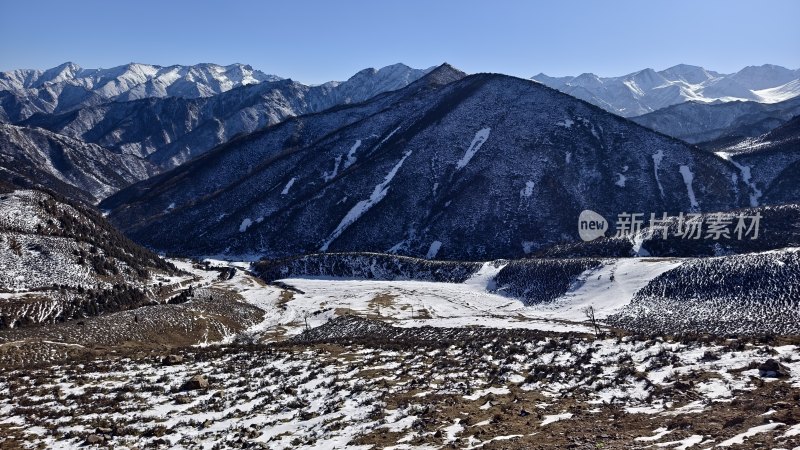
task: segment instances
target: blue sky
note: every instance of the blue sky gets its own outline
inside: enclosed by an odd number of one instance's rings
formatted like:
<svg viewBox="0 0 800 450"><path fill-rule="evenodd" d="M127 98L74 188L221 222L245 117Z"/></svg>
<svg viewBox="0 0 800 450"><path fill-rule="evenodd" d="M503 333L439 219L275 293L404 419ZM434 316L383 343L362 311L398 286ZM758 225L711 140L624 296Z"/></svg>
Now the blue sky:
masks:
<svg viewBox="0 0 800 450"><path fill-rule="evenodd" d="M48 68L69 60L85 67L110 67L134 61L165 65L210 62L223 64L243 62L270 73L310 83L345 79L364 67L382 67L399 61L421 69L446 61L468 72L499 72L526 77L542 72L555 76L591 72L606 76L619 75L647 67L662 69L680 63L699 65L722 72L733 72L745 66L771 63L800 69L800 0L730 1L715 0L673 1L480 1L380 1L201 1L0 1L0 70L19 68Z"/></svg>

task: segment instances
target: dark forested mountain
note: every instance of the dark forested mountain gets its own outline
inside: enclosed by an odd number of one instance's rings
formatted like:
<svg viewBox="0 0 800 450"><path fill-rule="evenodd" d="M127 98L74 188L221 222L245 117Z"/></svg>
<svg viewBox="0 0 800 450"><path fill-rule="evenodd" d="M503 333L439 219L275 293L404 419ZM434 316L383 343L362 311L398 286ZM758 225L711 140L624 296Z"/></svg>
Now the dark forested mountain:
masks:
<svg viewBox="0 0 800 450"><path fill-rule="evenodd" d="M746 102L734 102L711 104L688 102L672 106L644 115L632 118L632 120L644 126L691 143L699 143L709 141L718 141L724 144L730 144L744 138L760 136L785 123L792 118L800 114L800 98L795 98L778 103L767 104L750 101Z"/></svg>
<svg viewBox="0 0 800 450"><path fill-rule="evenodd" d="M702 144L706 148L731 161L740 168L742 174L752 186L755 193L762 204L800 203L800 115L777 128L756 138L746 138L737 140L723 139Z"/></svg>
<svg viewBox="0 0 800 450"><path fill-rule="evenodd" d="M152 96L133 101L89 102L86 106L55 114L35 114L19 123L43 128L102 146L118 152L145 157L158 167L165 168L174 167L240 134L250 133L264 126L277 123L289 117L320 111L339 105L364 101L380 93L404 87L424 74L425 70L413 69L401 64L376 69L363 70L344 82L332 82L316 86L309 86L290 80L268 81L240 86L210 97ZM0 105L11 111L15 106L6 107L0 91Z"/></svg>
<svg viewBox="0 0 800 450"><path fill-rule="evenodd" d="M292 119L230 142L181 167L124 190L101 204L111 211L110 219L139 241L158 249L197 254L213 254L281 256L323 251L388 251L401 254L449 259L480 259L521 256L554 242L574 240L577 236L577 217L582 209L593 209L611 219L621 212L672 212L702 210L725 210L747 204L749 192L732 163L641 127L584 102L531 81L495 74L465 76L445 64L406 88L378 96L366 102Z"/></svg>
<svg viewBox="0 0 800 450"><path fill-rule="evenodd" d="M0 123L0 177L9 181L17 180L17 184L40 185L89 203L94 203L128 185L147 178L156 172L156 168L148 162L136 156L116 153L94 144L88 144L78 140L42 129L22 127ZM19 179L28 180L20 184Z"/></svg>

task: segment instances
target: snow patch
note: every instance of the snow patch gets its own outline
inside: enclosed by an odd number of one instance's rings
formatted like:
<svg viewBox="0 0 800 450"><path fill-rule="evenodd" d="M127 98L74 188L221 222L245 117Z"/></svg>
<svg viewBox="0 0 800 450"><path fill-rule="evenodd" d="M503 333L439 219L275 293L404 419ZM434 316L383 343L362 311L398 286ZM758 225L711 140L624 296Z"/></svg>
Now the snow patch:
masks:
<svg viewBox="0 0 800 450"><path fill-rule="evenodd" d="M328 250L330 244L336 239L351 225L356 221L373 206L381 201L387 195L390 183L406 159L412 153L408 150L395 166L390 171L386 176L383 182L377 185L368 199L358 202L345 216L336 228L321 246L320 251L324 252Z"/></svg>
<svg viewBox="0 0 800 450"><path fill-rule="evenodd" d="M341 163L342 158L341 154L335 158L335 162L334 167L331 171L327 171L323 173L323 179L327 182L333 179L338 175L339 167Z"/></svg>
<svg viewBox="0 0 800 450"><path fill-rule="evenodd" d="M529 197L532 195L534 186L534 182L529 180L530 181L527 181L525 186L520 192L520 196L523 197Z"/></svg>
<svg viewBox="0 0 800 450"><path fill-rule="evenodd" d="M355 156L357 149L361 146L362 142L359 138L350 149L346 157L344 165L345 169L349 167L356 162L357 158Z"/></svg>
<svg viewBox="0 0 800 450"><path fill-rule="evenodd" d="M562 121L556 122L556 124L554 125L561 127L569 129L575 123L573 120L569 119L565 119Z"/></svg>
<svg viewBox="0 0 800 450"><path fill-rule="evenodd" d="M660 180L658 172L659 172L660 165L663 159L664 155L663 150L659 150L657 153L652 155L654 163L654 171L655 179L659 188L662 198L665 196L664 190Z"/></svg>
<svg viewBox="0 0 800 450"><path fill-rule="evenodd" d="M476 133L469 147L463 157L457 162L456 167L457 170L461 169L467 165L487 139L490 133L491 129L489 128L483 128Z"/></svg>
<svg viewBox="0 0 800 450"><path fill-rule="evenodd" d="M692 184L694 176L689 167L685 165L681 165L679 169L682 176L687 189L688 196L690 201L691 208L696 211L699 205L696 199L695 194L693 190Z"/></svg>
<svg viewBox="0 0 800 450"><path fill-rule="evenodd" d="M428 251L426 255L426 259L431 259L435 258L442 245L442 242L437 240L433 242L430 246Z"/></svg>
<svg viewBox="0 0 800 450"><path fill-rule="evenodd" d="M296 177L292 177L282 190L281 195L287 195L289 191L293 185L296 179Z"/></svg>
<svg viewBox="0 0 800 450"><path fill-rule="evenodd" d="M763 433L773 430L784 425L783 423L775 422L767 424L753 427L748 430L733 437L719 444L718 447L729 447L733 445L739 445L743 444L745 439Z"/></svg>
<svg viewBox="0 0 800 450"><path fill-rule="evenodd" d="M752 181L751 171L751 167L743 165L732 159L730 154L726 152L716 152L716 155L732 163L740 172L742 176L742 181L749 186L751 190L750 199L750 203L751 207L755 207L759 206L759 199L762 195L761 190L757 187L756 183Z"/></svg>
<svg viewBox="0 0 800 450"><path fill-rule="evenodd" d="M250 218L245 218L241 223L239 229L240 232L244 232L251 226L253 222Z"/></svg>
<svg viewBox="0 0 800 450"><path fill-rule="evenodd" d="M540 426L545 426L552 423L563 420L569 419L574 415L571 413L563 413L561 414L549 415L545 415L543 420Z"/></svg>

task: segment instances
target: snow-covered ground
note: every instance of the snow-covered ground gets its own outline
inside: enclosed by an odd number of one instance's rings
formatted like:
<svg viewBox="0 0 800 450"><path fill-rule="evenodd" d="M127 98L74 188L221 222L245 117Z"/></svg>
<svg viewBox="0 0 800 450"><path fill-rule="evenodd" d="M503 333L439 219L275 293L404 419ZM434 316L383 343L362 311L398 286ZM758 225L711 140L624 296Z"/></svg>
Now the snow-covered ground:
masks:
<svg viewBox="0 0 800 450"><path fill-rule="evenodd" d="M196 348L180 350L181 360L162 362L161 356L112 357L26 370L0 369L0 445L26 442L46 448L79 448L92 441L115 448L178 448L362 449L387 448L422 449L493 447L492 442L503 441L502 448L681 448L686 449L735 448L797 448L800 429L793 424L800 411L800 367L797 345L771 346L732 340L722 344L645 339L526 335L501 329L483 336L465 328L461 334L437 339L435 334L421 340L412 333L381 347L369 339L353 344ZM769 357L781 361L791 373L784 379L764 378L756 367ZM204 387L188 387L183 383L200 373L209 383Z"/></svg>
<svg viewBox="0 0 800 450"><path fill-rule="evenodd" d="M438 327L462 327L473 326L530 329L561 332L593 332L586 322L585 308L592 306L598 320L618 312L630 302L636 292L656 276L679 265L683 260L660 258L609 259L598 268L585 271L564 295L552 302L527 307L521 300L506 296L496 290L494 278L503 266L503 262L488 262L465 283L444 283L408 280L358 280L324 277L287 278L278 281L292 290L267 284L241 270L233 279L224 282L216 281L213 286L238 293L248 302L264 310L264 321L249 331L252 336L278 336L273 332L280 330L279 336L284 337L301 333L307 326L316 327L338 316L349 314L379 319L401 327L433 326ZM181 269L195 271L200 279L216 272L197 271L188 264L173 261ZM212 259L212 266L248 267L248 263L229 263Z"/></svg>

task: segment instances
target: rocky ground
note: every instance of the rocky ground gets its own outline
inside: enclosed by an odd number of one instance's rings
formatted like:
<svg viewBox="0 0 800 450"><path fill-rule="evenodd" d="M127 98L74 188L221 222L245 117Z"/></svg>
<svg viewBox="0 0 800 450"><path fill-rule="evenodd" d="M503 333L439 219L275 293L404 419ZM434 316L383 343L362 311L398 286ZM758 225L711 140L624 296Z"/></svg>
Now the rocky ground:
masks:
<svg viewBox="0 0 800 450"><path fill-rule="evenodd" d="M319 279L289 279L270 285L240 270L242 266L172 261L188 274L181 292L164 303L56 324L0 330L0 448L111 448L426 449L443 448L562 449L711 449L800 449L800 339L784 337L639 336L601 326L602 335L597 337L579 310L585 304L579 291L551 308L534 308L484 291L498 267L485 266L463 284L404 281L338 281ZM613 267L621 293L637 280L624 281L640 271L636 261ZM596 303L602 296L590 290L598 312L614 311L618 302ZM610 288L604 296L617 298L618 292Z"/></svg>
<svg viewBox="0 0 800 450"><path fill-rule="evenodd" d="M73 448L85 445L107 448L405 448L610 448L619 449L644 448L798 448L800 444L800 354L795 342L692 339L677 340L623 336L604 337L525 330L422 328L404 329L348 315L287 341L265 345L227 345L127 352L20 369L9 366L0 369L0 448Z"/></svg>

